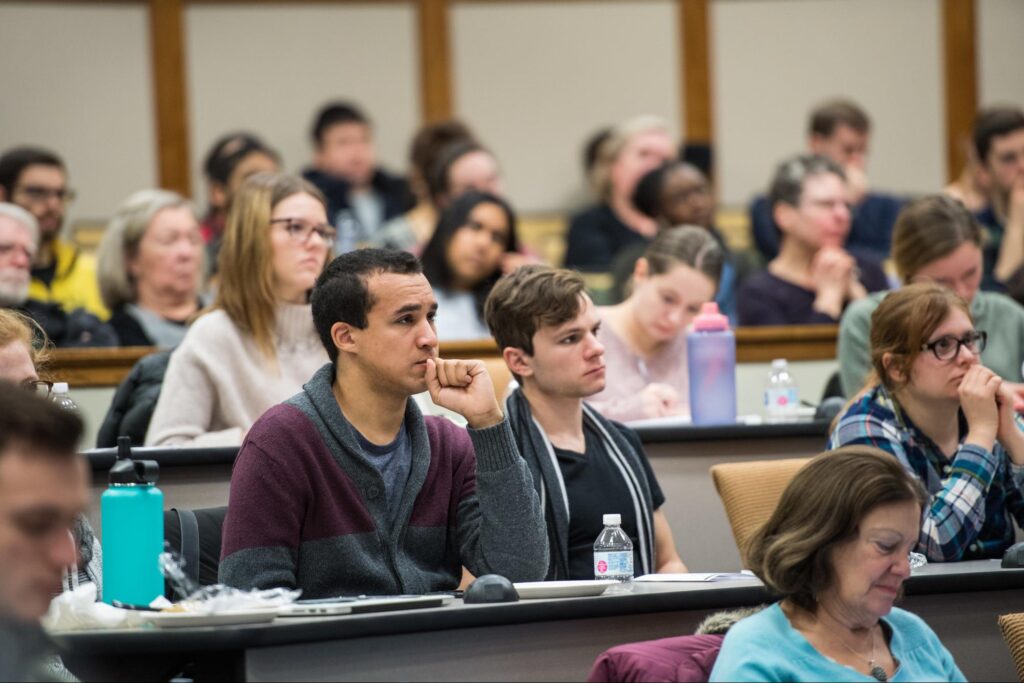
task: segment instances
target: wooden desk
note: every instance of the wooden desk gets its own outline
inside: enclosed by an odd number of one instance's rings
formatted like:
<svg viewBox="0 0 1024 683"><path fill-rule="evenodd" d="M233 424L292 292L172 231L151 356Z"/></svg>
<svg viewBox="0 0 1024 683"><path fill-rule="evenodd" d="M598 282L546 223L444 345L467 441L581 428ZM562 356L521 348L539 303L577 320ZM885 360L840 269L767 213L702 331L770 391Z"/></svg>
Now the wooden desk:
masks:
<svg viewBox="0 0 1024 683"><path fill-rule="evenodd" d="M768 362L775 358L786 358L791 361L812 360L829 360L835 358L838 327L834 325L810 325L804 326L739 328L736 332L737 340L737 359L739 363ZM47 376L58 381L67 381L72 387L83 388L117 386L140 358L157 350L150 347L129 347L94 349L57 349L44 372ZM442 343L440 349L441 357L460 358L500 359L500 354L492 339L474 341Z"/></svg>
<svg viewBox="0 0 1024 683"><path fill-rule="evenodd" d="M772 600L759 582L753 580L712 584L636 584L633 594L557 600L535 600L496 605L454 605L436 609L316 619L279 619L269 625L155 631L119 631L72 633L59 638L70 667L88 680L149 679L168 671L176 673L186 659L198 663L197 681L221 677L251 680L512 680L584 680L596 655L615 644L692 633L701 619L717 610ZM1002 570L994 560L927 566L908 579L903 607L922 616L942 639L969 680L1011 681L1015 678L1013 663L999 633L996 616L1019 608L1024 598L1024 570Z"/></svg>

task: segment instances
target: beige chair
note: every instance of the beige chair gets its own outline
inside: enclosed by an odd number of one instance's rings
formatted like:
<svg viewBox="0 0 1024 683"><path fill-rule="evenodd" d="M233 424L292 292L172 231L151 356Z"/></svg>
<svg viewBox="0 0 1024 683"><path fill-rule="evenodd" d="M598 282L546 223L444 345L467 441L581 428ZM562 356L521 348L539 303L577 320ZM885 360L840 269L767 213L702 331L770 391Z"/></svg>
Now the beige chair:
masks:
<svg viewBox="0 0 1024 683"><path fill-rule="evenodd" d="M1014 661L1017 672L1018 679L1024 682L1024 612L998 616L998 622L1003 635Z"/></svg>
<svg viewBox="0 0 1024 683"><path fill-rule="evenodd" d="M711 475L718 493L723 503L743 565L747 564L745 548L751 537L768 519L776 507L783 491L796 473L810 458L791 459L718 464L710 468Z"/></svg>

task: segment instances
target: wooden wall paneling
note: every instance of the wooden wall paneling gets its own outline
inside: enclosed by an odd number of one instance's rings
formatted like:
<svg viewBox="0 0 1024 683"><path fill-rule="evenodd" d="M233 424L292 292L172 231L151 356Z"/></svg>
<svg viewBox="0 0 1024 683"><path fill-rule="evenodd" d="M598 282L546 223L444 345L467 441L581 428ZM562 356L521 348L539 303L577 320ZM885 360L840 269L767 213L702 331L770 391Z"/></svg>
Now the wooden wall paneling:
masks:
<svg viewBox="0 0 1024 683"><path fill-rule="evenodd" d="M454 115L450 37L449 0L418 0L417 5L419 34L420 78L422 117L424 124L448 119Z"/></svg>
<svg viewBox="0 0 1024 683"><path fill-rule="evenodd" d="M945 92L947 177L951 182L959 175L966 161L964 142L969 139L978 103L976 35L976 0L942 0L943 48L943 60Z"/></svg>
<svg viewBox="0 0 1024 683"><path fill-rule="evenodd" d="M151 55L153 77L154 107L157 147L158 176L161 187L175 191L187 197L191 195L188 112L185 73L183 0L149 0Z"/></svg>
<svg viewBox="0 0 1024 683"><path fill-rule="evenodd" d="M713 137L710 48L709 0L677 0L680 34L681 72L683 79L681 111L685 112L683 129L687 143L712 145Z"/></svg>

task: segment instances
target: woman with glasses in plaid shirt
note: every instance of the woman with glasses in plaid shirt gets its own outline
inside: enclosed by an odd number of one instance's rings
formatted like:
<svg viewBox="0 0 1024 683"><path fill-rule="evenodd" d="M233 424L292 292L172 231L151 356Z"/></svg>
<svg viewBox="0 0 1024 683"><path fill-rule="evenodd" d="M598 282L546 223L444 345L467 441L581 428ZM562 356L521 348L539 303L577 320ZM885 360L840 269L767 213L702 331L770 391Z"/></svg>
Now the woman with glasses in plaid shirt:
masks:
<svg viewBox="0 0 1024 683"><path fill-rule="evenodd" d="M922 482L931 496L924 512L918 550L935 562L998 557L1015 541L1011 516L1024 525L1024 438L1014 407L1014 396L1009 384L979 361L987 340L986 332L975 328L966 302L949 289L934 283L918 283L890 293L871 317L870 349L873 374L867 388L855 397L833 427L829 448L858 444L876 446L897 457L906 470Z"/></svg>

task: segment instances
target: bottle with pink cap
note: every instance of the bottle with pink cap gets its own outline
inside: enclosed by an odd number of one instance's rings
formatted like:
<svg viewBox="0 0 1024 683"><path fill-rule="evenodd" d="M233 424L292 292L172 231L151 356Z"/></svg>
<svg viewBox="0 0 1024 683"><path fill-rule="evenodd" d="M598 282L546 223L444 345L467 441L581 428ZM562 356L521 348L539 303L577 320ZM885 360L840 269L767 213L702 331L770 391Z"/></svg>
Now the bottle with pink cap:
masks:
<svg viewBox="0 0 1024 683"><path fill-rule="evenodd" d="M736 422L737 410L735 370L736 366L736 342L734 333L729 327L728 318L720 313L716 302L703 303L701 312L694 320L687 336L687 358L691 415L694 424L730 424Z"/></svg>

